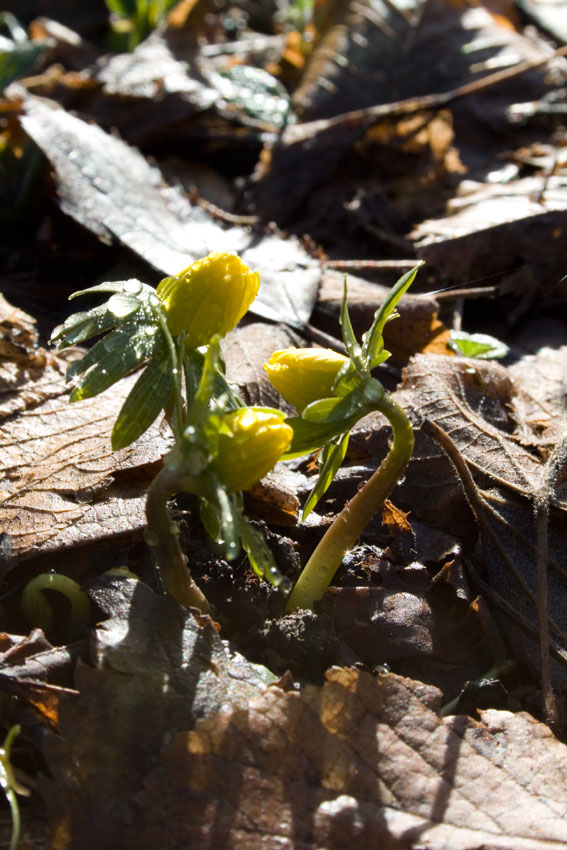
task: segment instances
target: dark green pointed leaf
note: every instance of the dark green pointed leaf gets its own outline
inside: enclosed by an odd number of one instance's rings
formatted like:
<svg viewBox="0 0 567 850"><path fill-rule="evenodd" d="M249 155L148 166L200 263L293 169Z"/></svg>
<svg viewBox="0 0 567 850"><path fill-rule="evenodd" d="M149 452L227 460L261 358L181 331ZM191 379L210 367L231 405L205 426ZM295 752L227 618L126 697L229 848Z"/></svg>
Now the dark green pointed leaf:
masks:
<svg viewBox="0 0 567 850"><path fill-rule="evenodd" d="M415 267L403 275L389 292L385 300L376 312L372 326L363 336L362 356L367 368L371 368L383 349L383 330L386 322L395 317L395 309L398 302L410 286L423 262L419 262Z"/></svg>
<svg viewBox="0 0 567 850"><path fill-rule="evenodd" d="M332 482L345 456L348 445L350 433L347 431L335 438L325 446L321 453L320 461L321 465L317 481L310 493L304 508L302 516L303 523L315 507Z"/></svg>
<svg viewBox="0 0 567 850"><path fill-rule="evenodd" d="M112 447L114 451L128 446L141 436L153 423L165 406L173 388L173 381L168 354L164 351L160 356L153 359L141 374L125 401L119 413L112 432Z"/></svg>
<svg viewBox="0 0 567 850"><path fill-rule="evenodd" d="M235 558L240 553L240 537L239 533L240 517L240 513L237 506L237 500L230 496L220 483L216 489L216 498L219 511L220 521L220 526L222 537L219 541L223 546L225 558L229 561Z"/></svg>
<svg viewBox="0 0 567 850"><path fill-rule="evenodd" d="M380 365L387 360L391 356L391 352L383 348L373 359L369 364L369 368L372 369Z"/></svg>
<svg viewBox="0 0 567 850"><path fill-rule="evenodd" d="M339 434L352 428L358 420L359 416L353 416L349 419L335 422L310 422L298 417L293 417L286 420L286 424L290 425L293 429L294 435L291 445L282 459L290 459L304 455L319 449Z"/></svg>
<svg viewBox="0 0 567 850"><path fill-rule="evenodd" d="M78 375L82 374L99 362L103 361L109 353L126 345L131 335L136 329L136 325L127 325L120 329L112 331L90 348L83 356L71 362L67 368L66 377L69 380Z"/></svg>
<svg viewBox="0 0 567 850"><path fill-rule="evenodd" d="M201 352L196 349L186 348L183 363L185 374L187 391L188 403L191 404L196 393L200 382L203 370L204 356ZM246 405L231 388L223 373L218 368L215 376L214 397L226 396L226 410L237 409Z"/></svg>
<svg viewBox="0 0 567 850"><path fill-rule="evenodd" d="M280 573L271 550L267 544L263 534L257 529L252 526L245 515L241 512L239 530L242 547L246 553L251 566L258 577L269 582L275 587L279 587L285 595L290 591L289 580Z"/></svg>
<svg viewBox="0 0 567 850"><path fill-rule="evenodd" d="M370 412L368 405L368 400L365 394L365 389L374 379L370 378L360 381L355 389L342 398L327 398L312 403L305 408L302 413L302 419L312 422L343 422L352 417L360 418Z"/></svg>
<svg viewBox="0 0 567 850"><path fill-rule="evenodd" d="M340 322L343 340L347 354L353 359L358 358L361 353L361 348L354 333L348 309L347 296L347 278L345 274L344 281L344 290L340 316Z"/></svg>
<svg viewBox="0 0 567 850"><path fill-rule="evenodd" d="M205 530L212 540L217 540L220 534L221 529L219 513L213 504L204 498L200 498L200 518Z"/></svg>
<svg viewBox="0 0 567 850"><path fill-rule="evenodd" d="M156 294L154 289L136 279L129 279L120 281L107 281L85 289L74 292L69 296L69 300L73 300L78 297L85 295L89 295L100 292L111 293L121 293L141 297L142 299L150 294Z"/></svg>
<svg viewBox="0 0 567 850"><path fill-rule="evenodd" d="M109 312L106 303L89 311L76 313L69 317L53 334L50 340L51 343L57 343L63 348L79 344L97 335L113 328L119 323L119 319L113 314Z"/></svg>
<svg viewBox="0 0 567 850"><path fill-rule="evenodd" d="M70 400L75 401L94 396L102 392L132 371L145 360L150 358L163 344L163 339L155 325L147 325L141 326L134 324L124 326L122 330L114 332L108 335L111 339L106 338L95 345L84 357L82 363L87 357L92 361L93 351L100 352L100 357L83 378L75 390L71 393ZM132 333L130 327L135 329Z"/></svg>

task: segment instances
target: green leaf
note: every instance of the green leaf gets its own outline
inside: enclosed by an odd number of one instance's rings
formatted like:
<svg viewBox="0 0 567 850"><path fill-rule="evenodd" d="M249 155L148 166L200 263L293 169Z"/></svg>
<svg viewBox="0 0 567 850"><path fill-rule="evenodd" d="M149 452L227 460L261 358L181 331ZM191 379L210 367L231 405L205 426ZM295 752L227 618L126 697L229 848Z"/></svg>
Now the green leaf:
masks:
<svg viewBox="0 0 567 850"><path fill-rule="evenodd" d="M95 336L122 324L124 319L137 312L136 321L150 323L154 318L152 301L157 298L154 289L134 279L124 281L108 282L74 293L70 298L72 299L81 295L102 292L114 293L107 302L90 310L76 313L67 318L63 325L53 333L50 342L59 344L61 348L79 344Z"/></svg>
<svg viewBox="0 0 567 850"><path fill-rule="evenodd" d="M69 296L69 300L73 300L78 297L85 295L89 295L100 292L113 293L120 293L139 297L143 300L146 300L150 294L156 295L155 289L147 285L136 279L129 279L120 281L107 281L85 289L74 292Z"/></svg>
<svg viewBox="0 0 567 850"><path fill-rule="evenodd" d="M238 507L238 500L231 497L225 490L221 484L217 485L215 493L219 512L220 528L221 537L217 538L221 544L224 550L224 554L227 561L233 560L240 553L240 536L239 532L241 512Z"/></svg>
<svg viewBox="0 0 567 850"><path fill-rule="evenodd" d="M413 282L417 272L424 262L419 262L416 266L401 277L390 291L385 300L375 314L374 320L371 327L363 336L362 357L367 368L372 368L381 361L376 361L383 349L383 331L385 324L396 316L395 308L403 295Z"/></svg>
<svg viewBox="0 0 567 850"><path fill-rule="evenodd" d="M13 14L9 12L2 12L0 16L0 27L7 29L11 37L0 35L0 92L14 80L29 73L40 55L45 52L48 46L47 41L33 41L28 39L26 31L22 28Z"/></svg>
<svg viewBox="0 0 567 850"><path fill-rule="evenodd" d="M247 517L241 512L239 530L242 546L248 557L251 567L259 578L266 580L286 594L290 592L290 584L288 579L282 575L277 566L272 552L267 544L263 534L251 525Z"/></svg>
<svg viewBox="0 0 567 850"><path fill-rule="evenodd" d="M360 380L353 390L341 399L336 397L319 400L308 405L302 412L302 418L307 421L314 422L342 422L353 417L360 418L370 412L372 408L368 407L368 400L365 390L372 381L372 386L380 383L369 377L365 380Z"/></svg>
<svg viewBox="0 0 567 850"><path fill-rule="evenodd" d="M102 392L132 371L145 360L150 358L163 344L162 334L157 330L155 325L139 326L133 323L113 332L95 345L76 365L71 363L73 375L84 371L84 363L93 364L71 395L70 400L75 401L91 397Z"/></svg>
<svg viewBox="0 0 567 850"><path fill-rule="evenodd" d="M79 344L94 336L109 330L116 326L120 320L113 314L109 312L106 304L85 312L79 312L70 316L59 329L54 332L50 340L51 343L58 343L63 348Z"/></svg>
<svg viewBox="0 0 567 850"><path fill-rule="evenodd" d="M323 448L320 458L321 465L317 481L310 493L303 510L302 520L304 523L308 516L315 507L332 482L344 458L347 450L350 434L348 430L335 438Z"/></svg>
<svg viewBox="0 0 567 850"><path fill-rule="evenodd" d="M199 385L203 371L204 355L196 349L186 348L183 361L186 381L188 404L191 404ZM244 402L232 389L228 383L224 374L218 368L215 375L213 397L226 396L226 410L231 410L246 406Z"/></svg>
<svg viewBox="0 0 567 850"><path fill-rule="evenodd" d="M212 540L217 540L220 535L221 529L219 513L216 507L211 502L204 498L200 498L200 518L204 528L207 533Z"/></svg>
<svg viewBox="0 0 567 850"><path fill-rule="evenodd" d="M348 309L347 296L347 277L345 273L344 280L344 285L343 298L341 306L340 319L343 340L347 354L354 360L360 358L361 348L357 340L353 330Z"/></svg>
<svg viewBox="0 0 567 850"><path fill-rule="evenodd" d="M321 399L310 404L303 410L302 415L303 419L310 422L331 422L344 417L333 415L335 410L343 399L331 396L331 398Z"/></svg>
<svg viewBox="0 0 567 850"><path fill-rule="evenodd" d="M461 331L451 331L450 335L450 339L447 343L448 347L460 355L467 357L479 359L497 359L505 357L509 351L509 347L503 342L494 337L484 334L471 334Z"/></svg>
<svg viewBox="0 0 567 850"><path fill-rule="evenodd" d="M215 395L215 389L218 372L218 365L220 358L219 336L214 336L211 341L203 357L200 377L198 385L189 406L187 418L187 424L193 426L203 423L210 412L211 402ZM189 378L191 382L188 391L192 391L194 387L195 370L198 360L187 353L184 360L188 357Z"/></svg>
<svg viewBox="0 0 567 850"><path fill-rule="evenodd" d="M165 406L173 388L173 377L170 370L168 353L164 351L161 355L150 362L138 379L126 399L119 413L112 432L112 447L115 451L131 444L148 430Z"/></svg>
<svg viewBox="0 0 567 850"><path fill-rule="evenodd" d="M289 96L284 86L275 78L263 69L245 65L234 65L212 74L212 81L225 101L234 105L256 121L281 127L296 117L292 114Z"/></svg>
<svg viewBox="0 0 567 850"><path fill-rule="evenodd" d="M321 448L339 434L352 428L358 420L359 416L354 416L349 419L335 422L310 422L298 417L287 418L286 423L292 427L294 432L292 443L288 450L283 456L283 460L299 457Z"/></svg>

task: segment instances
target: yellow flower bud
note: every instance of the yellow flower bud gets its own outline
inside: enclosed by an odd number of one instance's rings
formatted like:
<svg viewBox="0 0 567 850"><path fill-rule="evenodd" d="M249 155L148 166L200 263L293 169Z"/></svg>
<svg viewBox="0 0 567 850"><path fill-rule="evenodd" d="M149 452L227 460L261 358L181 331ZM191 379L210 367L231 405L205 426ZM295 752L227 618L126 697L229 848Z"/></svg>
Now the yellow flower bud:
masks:
<svg viewBox="0 0 567 850"><path fill-rule="evenodd" d="M268 363L264 365L271 383L285 399L296 407L301 412L309 403L332 396L332 388L339 372L348 359L344 356L330 349L307 348L303 349L289 348L273 353Z"/></svg>
<svg viewBox="0 0 567 850"><path fill-rule="evenodd" d="M242 408L223 415L224 432L218 434L218 452L212 463L212 468L229 491L246 490L268 473L290 445L293 437L293 429L284 422L284 415L281 411L249 408Z"/></svg>
<svg viewBox="0 0 567 850"><path fill-rule="evenodd" d="M169 329L174 336L186 330L190 346L195 347L208 344L215 333L224 336L235 327L250 306L258 292L260 281L259 272L251 272L236 253L213 253L195 262L179 274L162 280L157 288L157 294L163 303Z"/></svg>

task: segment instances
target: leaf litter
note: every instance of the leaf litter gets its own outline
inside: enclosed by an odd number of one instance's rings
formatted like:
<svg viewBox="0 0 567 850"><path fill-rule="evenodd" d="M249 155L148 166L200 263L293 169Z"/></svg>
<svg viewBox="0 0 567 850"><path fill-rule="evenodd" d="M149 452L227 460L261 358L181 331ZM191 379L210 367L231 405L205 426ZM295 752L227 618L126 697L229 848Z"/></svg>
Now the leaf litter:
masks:
<svg viewBox="0 0 567 850"><path fill-rule="evenodd" d="M108 435L131 378L115 394L67 405L64 358L42 350L26 303L29 262L18 246L7 253L10 278L23 281L16 308L1 304L3 486L1 560L6 579L5 622L25 630L12 603L27 576L53 565L92 584L91 644L51 646L35 631L26 639L4 636L0 685L28 741L35 741L51 777L39 778L53 847L324 847L539 848L565 845L565 746L523 708L548 721L565 738L565 469L555 448L563 440L565 401L565 294L561 242L564 229L563 51L520 25L516 13L496 19L483 8L441 2L369 3L318 3L307 36L249 16L235 40L206 2L185 5L132 54L111 56L77 38L75 50L53 52L63 66L10 89L4 101L51 163L52 177L34 187L49 194L22 240L45 282L42 298L78 287L57 268L55 238L67 249L76 234L65 215L93 236L81 261L91 286L93 257L139 263L151 282L217 247L238 250L261 274L265 290L253 323L238 328L225 342L230 380L244 397L257 404L275 403L261 364L272 349L300 343L302 332L323 345L335 344L343 276L324 268L327 257L427 258L424 289L458 289L406 298L386 341L397 357L383 379L414 419L415 457L382 517L367 529L318 611L283 617L281 598L248 574L242 561L228 565L207 549L191 518L192 500L178 498L184 548L214 603L223 634L246 656L220 641L218 624L196 617L132 579L92 578L110 565L129 563L157 590L142 543L145 492L169 440L159 426L133 449L111 454ZM297 519L316 467L313 458L289 462L246 495L249 513L263 523L280 568L292 578L346 498L351 497L388 450L388 429L380 415L359 422L350 442L345 465L306 526ZM189 160L219 177L237 206L223 212L167 183ZM364 328L395 274L369 261L351 281L354 325ZM446 348L450 328L492 333L512 346L502 364L459 358ZM542 562L548 562L550 679L546 684L536 602ZM290 96L268 95L268 70L286 85ZM271 219L312 240L289 237L267 224ZM251 84L257 85L259 113L247 109ZM12 208L12 221L26 208L24 194ZM38 39L57 30L48 22L37 27Z"/></svg>

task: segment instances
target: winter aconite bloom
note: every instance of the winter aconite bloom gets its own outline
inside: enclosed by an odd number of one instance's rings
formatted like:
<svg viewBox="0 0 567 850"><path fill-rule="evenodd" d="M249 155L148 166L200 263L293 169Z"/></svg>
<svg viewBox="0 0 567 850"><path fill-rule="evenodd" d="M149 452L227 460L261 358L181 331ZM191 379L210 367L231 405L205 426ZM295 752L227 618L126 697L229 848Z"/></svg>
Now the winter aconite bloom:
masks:
<svg viewBox="0 0 567 850"><path fill-rule="evenodd" d="M284 414L277 410L243 408L224 414L223 419L224 427L218 435L218 451L211 466L228 491L246 490L268 473L290 445L293 435L293 429L284 422Z"/></svg>
<svg viewBox="0 0 567 850"><path fill-rule="evenodd" d="M189 346L196 347L208 344L214 335L224 336L234 328L247 311L258 292L260 281L259 273L250 271L237 254L228 252L212 253L197 261L177 275L163 279L157 287L157 293L163 304L169 329L173 336L186 330Z"/></svg>
<svg viewBox="0 0 567 850"><path fill-rule="evenodd" d="M309 403L332 396L332 389L339 372L349 359L330 349L307 348L303 349L289 348L273 353L269 361L265 366L270 382L286 400L295 406L300 413Z"/></svg>

